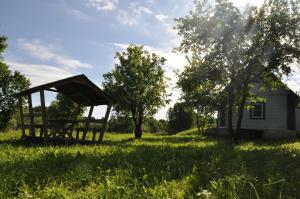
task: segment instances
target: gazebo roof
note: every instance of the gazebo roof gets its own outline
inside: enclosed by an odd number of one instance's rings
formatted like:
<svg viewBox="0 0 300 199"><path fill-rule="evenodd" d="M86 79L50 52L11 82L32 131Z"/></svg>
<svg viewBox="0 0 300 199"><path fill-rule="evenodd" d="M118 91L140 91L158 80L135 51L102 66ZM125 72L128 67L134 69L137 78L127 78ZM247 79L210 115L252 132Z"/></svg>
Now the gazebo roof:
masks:
<svg viewBox="0 0 300 199"><path fill-rule="evenodd" d="M88 106L106 105L110 103L112 101L111 100L107 94L106 94L97 86L84 75L82 74L83 75L79 75L64 79L49 83L31 88L30 88L19 93L19 96L23 96L27 95L44 90L47 90L56 92L64 94L72 100L83 105Z"/></svg>

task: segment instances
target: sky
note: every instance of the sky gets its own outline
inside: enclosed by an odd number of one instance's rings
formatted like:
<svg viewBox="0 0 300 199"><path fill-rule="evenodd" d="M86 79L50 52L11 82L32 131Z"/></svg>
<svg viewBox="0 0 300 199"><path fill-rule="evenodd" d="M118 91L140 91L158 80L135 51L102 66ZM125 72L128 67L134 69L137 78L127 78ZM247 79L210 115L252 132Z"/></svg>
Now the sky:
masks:
<svg viewBox="0 0 300 199"><path fill-rule="evenodd" d="M33 86L80 74L84 74L100 87L103 80L102 75L113 70L115 62L114 58L116 51L124 51L129 43L144 45L145 49L165 57L167 61L164 67L166 74L171 80L168 87L168 92L172 94L171 103L156 114L156 118L161 119L165 118L167 109L175 103L180 96L180 91L174 87L177 80L174 70L182 71L186 62L185 55L171 52L180 42L180 38L173 28L175 24L174 19L188 14L193 8L193 0L145 0L141 1L117 0L30 0L23 1L17 0L2 0L0 10L0 35L8 36L8 48L4 54L5 60L12 70L17 70L29 77ZM231 0L234 4L242 8L247 4L260 6L263 0ZM54 98L54 94L46 93L46 104L49 105ZM103 108L97 108L94 116L100 118L104 113ZM39 100L36 94L33 99L34 105L39 105Z"/></svg>

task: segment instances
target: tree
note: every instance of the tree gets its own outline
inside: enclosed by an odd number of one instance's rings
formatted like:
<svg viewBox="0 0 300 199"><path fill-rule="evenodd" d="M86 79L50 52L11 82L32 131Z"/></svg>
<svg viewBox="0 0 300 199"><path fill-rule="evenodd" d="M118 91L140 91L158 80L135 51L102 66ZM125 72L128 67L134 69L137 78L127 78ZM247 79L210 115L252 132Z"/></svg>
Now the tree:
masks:
<svg viewBox="0 0 300 199"><path fill-rule="evenodd" d="M179 79L177 83L182 92L182 99L188 107L195 112L196 120L196 124L199 134L203 134L209 123L214 114L222 104L222 88L219 81L221 75L219 70L217 70L206 63L204 63L202 59L198 57L198 53L194 52L191 60L189 60L189 65L185 67L185 70L179 75Z"/></svg>
<svg viewBox="0 0 300 199"><path fill-rule="evenodd" d="M29 87L30 83L30 81L23 75L19 72L17 71L11 72L13 71L9 70L9 66L3 62L3 59L2 54L7 47L6 43L7 39L6 37L0 37L0 131L2 131L6 129L8 124L16 109L18 100L16 97L16 94L25 89Z"/></svg>
<svg viewBox="0 0 300 199"><path fill-rule="evenodd" d="M80 116L82 116L85 110L85 107L76 103L70 99L66 96L62 94L58 94L56 97L56 98L47 109L48 118L51 119L70 119L70 120L78 118Z"/></svg>
<svg viewBox="0 0 300 199"><path fill-rule="evenodd" d="M168 110L168 128L170 132L171 133L175 133L191 129L194 125L194 115L192 109L189 109L186 104L182 103L176 103L173 107Z"/></svg>
<svg viewBox="0 0 300 199"><path fill-rule="evenodd" d="M156 113L160 107L166 103L166 79L164 76L164 71L162 68L165 62L165 58L159 56L153 53L151 54L140 46L130 45L125 52L120 52L116 53L116 58L118 62L115 66L115 69L111 72L104 74L104 81L103 85L105 90L114 100L114 107L117 112L131 113L134 124L134 128L135 138L142 138L142 125L146 117L150 117Z"/></svg>
<svg viewBox="0 0 300 199"><path fill-rule="evenodd" d="M165 120L158 120L153 117L148 117L145 121L143 128L143 132L144 131L152 133L163 133L167 132L167 124Z"/></svg>
<svg viewBox="0 0 300 199"><path fill-rule="evenodd" d="M266 1L261 8L255 11L255 14L249 16L249 22L246 30L251 33L251 44L248 50L244 54L244 62L245 66L241 85L241 95L238 107L237 137L240 131L243 115L243 111L246 103L246 99L252 95L251 90L251 83L259 76L264 86L266 85L274 87L282 86L282 83L279 81L283 75L290 75L292 70L292 64L299 65L300 50L300 33L299 29L300 21L300 2L291 0L281 0L277 1Z"/></svg>
<svg viewBox="0 0 300 199"><path fill-rule="evenodd" d="M112 114L108 123L108 131L112 132L125 133L133 132L134 127L132 119L129 114L120 113L114 112L114 114Z"/></svg>
<svg viewBox="0 0 300 199"><path fill-rule="evenodd" d="M283 74L290 75L291 69L289 64L300 58L299 57L299 25L299 1L287 0L266 1L261 9L251 7L242 12L230 2L227 0L219 0L213 5L207 1L195 0L195 10L189 16L177 19L177 28L180 34L183 38L182 42L178 50L185 52L193 51L197 50L199 56L211 67L220 72L218 83L222 84L223 92L227 98L228 130L230 135L236 139L232 126L232 120L233 112L238 110L239 116L237 127L238 132L241 125L242 116L247 97L251 95L251 85L255 79L270 80L270 76L274 75L279 77Z"/></svg>

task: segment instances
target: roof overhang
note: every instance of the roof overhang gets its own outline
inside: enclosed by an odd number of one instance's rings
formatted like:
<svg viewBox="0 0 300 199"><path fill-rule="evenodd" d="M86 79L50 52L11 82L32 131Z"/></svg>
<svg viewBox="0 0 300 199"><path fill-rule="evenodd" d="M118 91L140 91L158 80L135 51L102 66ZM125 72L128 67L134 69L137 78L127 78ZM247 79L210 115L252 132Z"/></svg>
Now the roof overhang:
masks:
<svg viewBox="0 0 300 199"><path fill-rule="evenodd" d="M38 92L45 90L58 92L65 95L75 102L87 106L107 105L111 103L110 97L106 94L97 86L90 80L86 76L82 74L83 75L79 75L64 79L53 82L30 88L19 93L18 96L26 96Z"/></svg>

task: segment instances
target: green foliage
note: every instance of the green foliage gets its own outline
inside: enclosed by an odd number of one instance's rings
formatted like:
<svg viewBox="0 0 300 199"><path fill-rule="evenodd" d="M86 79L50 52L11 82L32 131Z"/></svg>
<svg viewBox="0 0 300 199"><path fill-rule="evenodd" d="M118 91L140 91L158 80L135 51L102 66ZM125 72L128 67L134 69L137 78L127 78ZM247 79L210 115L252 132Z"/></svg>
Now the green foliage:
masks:
<svg viewBox="0 0 300 199"><path fill-rule="evenodd" d="M182 95L181 97L184 102L186 106L190 107L191 110L195 111L196 124L198 129L198 133L203 133L211 121L209 119L213 117L213 115L223 103L224 98L223 93L223 88L220 79L220 71L216 68L212 67L203 61L198 55L195 50L192 57L189 61L189 65L186 66L183 72L179 75L179 79L177 84L182 91Z"/></svg>
<svg viewBox="0 0 300 199"><path fill-rule="evenodd" d="M168 131L171 133L178 133L178 132L190 129L194 126L195 117L193 111L184 103L176 103L172 109L171 107L168 111Z"/></svg>
<svg viewBox="0 0 300 199"><path fill-rule="evenodd" d="M8 65L3 62L2 54L7 46L6 41L7 39L4 37L0 37L0 131L1 131L5 130L8 126L9 122L13 115L17 107L18 98L17 100L16 95L16 94L25 89L29 87L30 83L30 81L23 75L19 72L17 71L13 72L10 70Z"/></svg>
<svg viewBox="0 0 300 199"><path fill-rule="evenodd" d="M287 75L291 74L292 63L299 63L299 40L300 36L299 27L300 20L299 9L300 5L298 0L266 0L261 8L248 7L243 13L228 0L205 1L195 0L195 9L188 16L177 19L177 27L179 34L183 39L178 49L183 52L191 52L201 59L199 74L207 72L205 65L209 66L210 71L215 72L215 76L208 77L208 81L203 82L203 86L207 88L211 83L214 87L218 84L226 98L228 118L228 129L232 131L232 112L239 109L238 129L240 125L247 96L251 96L251 86L255 81L260 80L265 83L271 84L284 74ZM276 76L273 79L269 76Z"/></svg>
<svg viewBox="0 0 300 199"><path fill-rule="evenodd" d="M148 118L147 117L143 126L143 132L154 133L166 133L168 130L168 125L166 120L156 120L155 118L151 117Z"/></svg>
<svg viewBox="0 0 300 199"><path fill-rule="evenodd" d="M114 107L117 112L131 113L135 128L134 130L136 138L141 138L142 134L142 130L141 128L145 118L149 117L155 114L161 106L165 105L166 99L166 80L164 76L164 71L162 68L165 62L165 58L162 58L153 53L151 54L140 46L130 45L125 52L118 52L116 55L117 63L113 71L104 75L104 81L103 85L106 91L114 100Z"/></svg>
<svg viewBox="0 0 300 199"><path fill-rule="evenodd" d="M101 146L88 145L56 146L33 145L19 140L21 132L11 132L0 135L0 198L148 198L207 198L249 198L299 198L300 174L300 142L243 142L238 146L233 147L229 140L205 138L195 134L190 135L180 134L173 136L166 136L151 134L144 134L144 140L132 140L131 135L125 134L106 134L104 142Z"/></svg>
<svg viewBox="0 0 300 199"><path fill-rule="evenodd" d="M128 133L133 132L134 128L134 124L133 123L132 118L130 118L129 114L122 114L115 112L115 113L111 115L109 120L108 125L107 131L112 132L124 133Z"/></svg>
<svg viewBox="0 0 300 199"><path fill-rule="evenodd" d="M70 99L66 96L62 94L58 94L56 97L56 98L47 109L47 117L50 119L75 119L79 117L80 116L82 116L85 110L85 107L81 105L79 105ZM79 112L78 109L78 105L79 107Z"/></svg>
<svg viewBox="0 0 300 199"><path fill-rule="evenodd" d="M109 132L126 133L130 133L134 131L134 124L130 115L117 113L115 112L116 113L112 114L108 123L108 127L107 131ZM159 121L152 117L148 117L150 118L146 118L143 124L142 129L143 132L152 133L163 133L167 132L167 122L163 120L159 120Z"/></svg>

